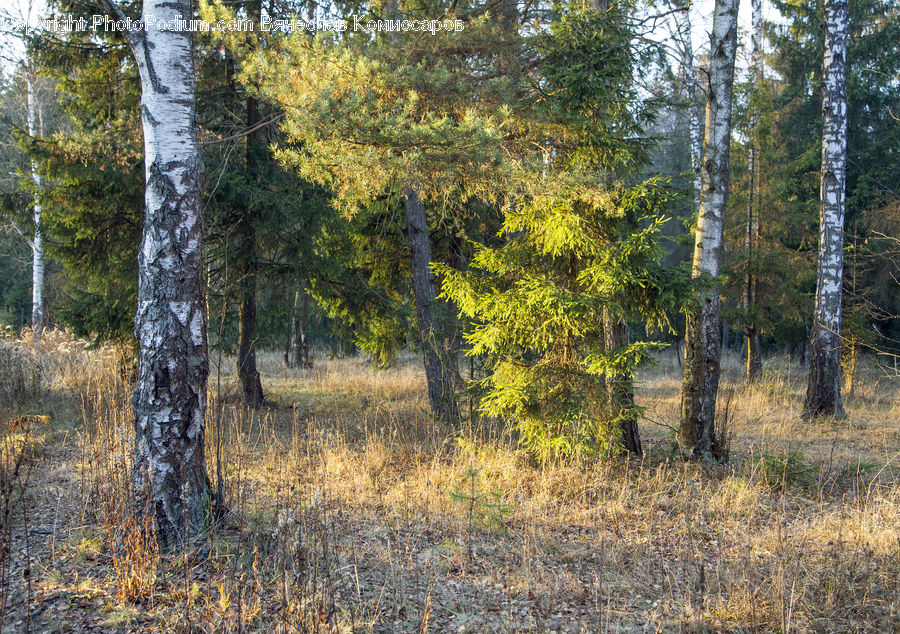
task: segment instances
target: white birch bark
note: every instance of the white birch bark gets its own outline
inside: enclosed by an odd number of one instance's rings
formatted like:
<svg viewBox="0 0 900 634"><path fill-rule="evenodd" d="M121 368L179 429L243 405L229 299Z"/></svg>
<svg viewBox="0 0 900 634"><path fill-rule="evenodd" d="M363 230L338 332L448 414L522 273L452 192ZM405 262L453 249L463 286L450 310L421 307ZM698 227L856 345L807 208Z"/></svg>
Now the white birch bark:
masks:
<svg viewBox="0 0 900 634"><path fill-rule="evenodd" d="M807 419L821 416L843 416L840 386L841 318L847 134L846 63L847 59L848 0L825 0L825 39L823 81L823 137L820 200L820 227L815 314L810 346L810 367L807 390L802 415Z"/></svg>
<svg viewBox="0 0 900 634"><path fill-rule="evenodd" d="M42 215L41 194L42 181L36 161L31 160L30 165L30 175L34 188L33 209L32 213L33 237L29 241L33 256L32 265L32 341L35 346L39 346L45 320L44 289L45 264L41 220ZM24 29L20 36L26 49L26 56L24 61L26 89L26 117L28 133L31 138L43 135L43 122L35 88L33 67L27 54L28 40L27 33ZM22 15L26 24L30 24L33 6L29 0Z"/></svg>
<svg viewBox="0 0 900 634"><path fill-rule="evenodd" d="M695 459L710 451L715 452L714 439L715 408L720 369L719 289L714 280L719 273L723 241L723 233L730 174L729 159L734 66L736 47L738 0L716 0L710 48L710 71L707 101L702 180L692 272L693 277L704 280L709 286L700 292L697 303L687 317L680 436L683 450Z"/></svg>
<svg viewBox="0 0 900 634"><path fill-rule="evenodd" d="M35 346L39 345L44 325L45 312L44 303L44 277L45 269L43 240L41 228L42 207L41 202L41 191L42 181L35 161L31 161L31 176L34 186L33 214L32 216L34 235L30 242L33 254L32 271L32 332L33 342ZM39 110L40 106L36 97L33 79L29 68L26 73L27 95L27 119L29 137L41 136L43 132Z"/></svg>
<svg viewBox="0 0 900 634"><path fill-rule="evenodd" d="M144 0L143 7L145 30L127 34L140 75L146 185L144 230L139 255L139 283L135 333L139 342L140 365L137 385L132 396L136 433L134 477L139 503L147 504L155 518L158 540L166 549L184 544L206 529L210 512L210 491L205 469L204 442L208 356L202 250L202 223L200 185L201 165L194 97L194 75L191 33L179 30L161 30L161 23L191 16L191 0ZM112 0L102 0L105 9L117 19L124 17Z"/></svg>
<svg viewBox="0 0 900 634"><path fill-rule="evenodd" d="M696 70L694 66L690 16L690 5L688 2L682 10L675 13L677 38L681 55L680 63L683 76L685 97L688 103L691 167L693 175L695 201L699 201L699 197L702 184L701 170L702 144L702 135L699 107L697 101L697 89Z"/></svg>

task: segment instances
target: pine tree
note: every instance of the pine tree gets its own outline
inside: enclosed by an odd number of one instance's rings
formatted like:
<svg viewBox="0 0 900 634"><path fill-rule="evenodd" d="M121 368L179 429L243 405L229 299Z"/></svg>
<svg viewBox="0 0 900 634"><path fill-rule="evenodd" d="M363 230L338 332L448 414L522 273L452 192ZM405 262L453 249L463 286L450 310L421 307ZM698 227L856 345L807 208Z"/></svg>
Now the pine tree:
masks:
<svg viewBox="0 0 900 634"><path fill-rule="evenodd" d="M257 282L259 270L258 240L252 212L245 204L238 214L238 221L235 227L237 260L239 323L236 367L239 380L241 384L244 404L253 407L262 406L264 399L262 385L256 362L257 316ZM244 164L254 189L262 187L260 163L269 160L264 138L265 130L260 121L260 109L256 96L252 93L247 95L245 105L246 142ZM261 0L249 0L246 5L247 18L254 24L259 24L261 13ZM249 39L251 49L258 43Z"/></svg>
<svg viewBox="0 0 900 634"><path fill-rule="evenodd" d="M434 318L440 308L434 292L433 273L426 267L431 258L431 234L434 221L474 197L497 197L490 189L502 183L500 136L501 110L498 114L496 98L472 101L473 90L488 95L482 84L502 84L500 80L482 82L470 72L475 64L497 65L488 34L495 28L484 15L469 22L464 43L456 33L417 34L400 41L386 36L347 38L325 34L313 40L303 34L294 34L261 54L245 76L245 81L258 83L263 97L286 108L284 131L295 147L282 147L277 156L305 176L335 189L337 206L350 217L375 198L402 196L410 254L411 287L416 304L417 325L433 415L455 419L458 412L453 391L455 360L446 346L449 336L439 331L440 321ZM413 16L426 10L420 6L392 8Z"/></svg>
<svg viewBox="0 0 900 634"><path fill-rule="evenodd" d="M675 273L660 268L657 235L662 220L657 214L666 194L654 182L628 188L620 184L558 180L540 182L505 213L503 232L507 239L501 247L479 247L472 261L472 272L455 272L441 266L442 292L453 299L475 325L468 337L473 355L490 355L494 360L482 386L486 391L481 408L485 414L505 417L517 425L524 445L539 459L616 454L622 447L635 451L641 446L632 424L637 412L627 382L635 369L650 361L650 352L666 345L647 341L608 341L603 314L620 321L629 316L665 324L665 309L677 306L678 294ZM608 392L608 379L615 389Z"/></svg>

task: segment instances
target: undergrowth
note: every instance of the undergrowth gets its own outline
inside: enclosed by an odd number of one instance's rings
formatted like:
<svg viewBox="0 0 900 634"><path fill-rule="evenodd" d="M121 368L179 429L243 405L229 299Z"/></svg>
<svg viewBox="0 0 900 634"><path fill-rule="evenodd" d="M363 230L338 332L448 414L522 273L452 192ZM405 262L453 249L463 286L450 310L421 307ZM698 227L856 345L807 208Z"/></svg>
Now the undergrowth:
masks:
<svg viewBox="0 0 900 634"><path fill-rule="evenodd" d="M895 460L900 444L895 425L900 402L865 381L865 367L858 369L857 393L887 404L880 409L851 411L855 427L808 425L799 420L802 373L795 369L778 373L776 397L763 387L745 388L734 378L721 438L731 438L728 459L690 465L670 455L668 427L642 422L646 457L535 465L506 431L483 419L452 426L428 418L424 382L412 357L390 371L375 371L361 359L322 359L313 369L282 369L274 355L260 355L260 366L273 406L257 411L244 409L229 396L236 380L229 373L211 381L207 436L208 471L215 489L220 478L224 504L202 545L179 556L158 553L150 524L136 519L140 501L131 487L132 420L128 400L130 387L117 350L91 350L56 333L60 351L49 344L30 354L41 371L40 386L3 412L5 421L27 414L54 413L26 436L3 428L9 447L44 447L28 454L31 474L4 493L2 535L6 542L4 623L18 632L30 618L36 628L64 631L110 627L134 631L594 631L651 629L703 631L898 631L900 598L900 497ZM663 358L659 369L642 376L640 396L651 420L675 422L678 409L678 380ZM3 453L4 475L16 454Z"/></svg>

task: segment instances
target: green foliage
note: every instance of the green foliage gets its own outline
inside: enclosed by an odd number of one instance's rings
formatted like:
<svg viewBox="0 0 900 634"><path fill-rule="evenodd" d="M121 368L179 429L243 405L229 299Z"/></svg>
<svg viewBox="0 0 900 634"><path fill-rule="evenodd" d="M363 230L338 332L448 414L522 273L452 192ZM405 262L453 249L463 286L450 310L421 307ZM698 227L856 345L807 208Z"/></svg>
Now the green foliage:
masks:
<svg viewBox="0 0 900 634"><path fill-rule="evenodd" d="M488 355L492 360L489 374L479 385L485 392L480 411L512 421L523 443L536 459L608 456L621 450L620 422L640 411L633 404L610 402L607 381L629 382L634 370L651 361L651 352L666 345L644 340L608 348L604 333L614 322L637 318L659 328L669 327L666 310L678 310L686 296L687 280L683 271L662 269L658 241L664 207L671 195L665 182L652 178L641 181L638 169L646 157L637 133L650 118L648 104L640 103L633 91L632 32L620 7L599 15L576 6L560 6L561 18L537 40L539 89L524 111L517 113L537 145L542 146L541 156L520 158L516 184L508 194L498 246L478 245L468 271L454 271L436 264L435 269L442 277L442 296L453 300L474 325L466 337L473 355Z"/></svg>
<svg viewBox="0 0 900 634"><path fill-rule="evenodd" d="M209 280L209 302L211 314L226 317L220 338L218 328L211 329L215 344L228 350L237 337L237 323L231 310L246 275L257 279L257 347L277 347L290 336L291 310L294 289L300 284L307 284L323 265L315 247L322 226L333 214L330 193L302 179L276 162L271 155L270 144L281 138L272 122L281 117L278 109L267 104L256 104L260 129L251 134L247 108L254 93L235 79L243 59L229 51L221 51L208 33L204 35L196 52L197 85L196 92L206 177L204 209Z"/></svg>
<svg viewBox="0 0 900 634"><path fill-rule="evenodd" d="M810 484L818 469L817 467L808 463L799 450L794 449L786 454L774 454L764 453L759 460L759 473L768 485L774 489L786 489L795 485L805 486Z"/></svg>
<svg viewBox="0 0 900 634"><path fill-rule="evenodd" d="M535 38L534 48L540 62L541 86L524 105L531 110L528 117L539 117L546 133L554 136L553 144L564 152L566 164L588 168L600 166L607 170L631 169L648 161L648 140L644 135L644 128L653 121L657 100L639 96L636 83L631 75L637 64L645 61L633 45L633 26L627 17L632 5L627 1L611 3L606 11L586 10L583 3L567 2L554 3L556 18L550 22L548 32Z"/></svg>
<svg viewBox="0 0 900 634"><path fill-rule="evenodd" d="M337 334L367 352L379 366L389 365L409 340L414 318L405 220L399 197L410 184L426 202L434 258L460 266L465 259L465 236L496 225L481 213L494 211L487 205L501 196L509 167L502 144L511 110L500 96L509 90L504 74L483 81L474 72L489 75L501 65L496 51L498 26L480 7L472 10L461 4L456 8L468 18L464 33L404 34L402 42L385 34L358 35L321 33L314 38L305 32L272 39L266 47L245 55L240 80L268 101L284 109L283 136L274 153L280 164L334 192L332 202L345 218L329 223L314 242L319 264L310 291L332 320ZM437 328L444 336L457 330L456 317L447 306L435 306ZM411 5L394 9L406 16L432 15L433 7ZM229 14L221 3L203 9L215 15ZM236 50L241 47L238 37L225 37L222 42Z"/></svg>
<svg viewBox="0 0 900 634"><path fill-rule="evenodd" d="M18 329L31 323L32 298L31 241L35 234L33 221L35 189L31 171L32 166L27 151L32 145L27 133L27 92L26 73L29 69L24 60L0 71L0 323L6 323ZM54 82L48 78L32 76L32 85L41 122L46 130L55 130L59 123L59 114L53 99ZM48 308L56 267L45 258L45 313ZM48 314L52 320L54 311Z"/></svg>
<svg viewBox="0 0 900 634"><path fill-rule="evenodd" d="M43 74L56 80L57 98L63 118L62 130L41 139L23 139L23 148L40 164L46 187L42 197L47 254L62 265L63 275L56 312L58 319L72 327L77 335L125 341L131 337L137 290L137 254L143 218L143 153L139 112L140 89L135 68L124 40L109 37L97 40L88 33L75 32L43 36L34 46L35 58ZM62 0L54 6L59 12L90 15L92 8Z"/></svg>
<svg viewBox="0 0 900 634"><path fill-rule="evenodd" d="M471 560L471 544L472 530L476 523L481 523L492 532L505 533L506 527L503 518L511 512L511 507L503 502L504 496L502 491L496 489L484 490L479 486L480 471L471 463L461 475L462 482L449 494L451 501L465 506L467 511L467 553Z"/></svg>
<svg viewBox="0 0 900 634"><path fill-rule="evenodd" d="M472 91L484 92L467 72L466 57L486 45L478 36L492 28L486 15L469 23L465 33L476 42L471 47L460 43L453 34L428 35L428 55L414 46L408 49L386 39L371 41L343 41L340 37L322 33L312 40L304 33L295 33L249 59L242 76L244 82L258 85L262 97L285 106L284 131L289 139L299 142L294 146L280 146L275 157L305 177L334 189L336 205L348 214L397 184L415 183L421 197L433 201L477 197L495 199L505 163L499 142L509 118L509 109L472 98Z"/></svg>
<svg viewBox="0 0 900 634"><path fill-rule="evenodd" d="M78 334L105 339L131 339L137 292L137 257L143 222L144 176L140 113L140 87L130 51L120 35L113 32L99 36L75 31L44 38L35 48L42 73L56 79L59 104L65 118L65 130L44 139L21 142L31 157L39 161L48 186L43 199L47 253L62 264L64 276L57 316ZM222 332L230 341L236 337L235 317L230 310L240 278L234 270L242 235L238 219L249 216L258 241L254 272L271 282L260 289L260 345L279 343L287 336L291 319L286 313L287 291L278 292L309 276L318 264L313 248L319 222L330 208L328 194L267 159L267 144L275 138L270 125L255 152L256 169L246 168L247 141L244 106L248 92L235 81L236 61L212 46L207 36L196 49L198 115L205 168L204 198L205 236L211 318L225 316ZM100 9L63 0L53 5L59 12L90 15ZM262 111L264 117L276 118L277 112ZM219 334L219 327L210 327L211 335Z"/></svg>
<svg viewBox="0 0 900 634"><path fill-rule="evenodd" d="M787 18L787 26L769 25L768 32L774 54L767 60L775 72L750 104L760 109L764 195L762 228L764 253L759 267L763 284L760 304L765 307L761 323L776 339L787 343L804 339L815 289L815 254L818 232L819 173L821 160L821 88L823 41L821 2L803 3L776 1L775 6ZM846 239L844 313L845 330L859 338L875 341L879 331L889 339L900 340L896 283L889 274L891 264L882 257L886 243L871 250L893 226L890 209L896 205L896 183L900 178L900 122L896 115L900 86L895 79L900 73L900 21L895 0L862 0L850 4L847 80L848 120Z"/></svg>
<svg viewBox="0 0 900 634"><path fill-rule="evenodd" d="M638 317L667 328L666 309L678 307L687 286L679 271L662 269L657 237L662 218L651 214L665 198L664 190L649 182L633 189L621 186L592 188L585 182L563 185L557 181L548 193L524 200L506 215L504 245L497 247L478 246L469 272L434 266L443 279L442 290L475 325L467 337L472 355L488 355L494 360L489 374L480 384L487 391L480 407L483 413L515 420L525 445L540 461L558 457L609 455L619 451L618 415L610 411L605 390L605 377L612 374L627 374L651 361L651 352L665 346L659 342L637 341L619 349L606 349L602 316L604 309L621 318Z"/></svg>
<svg viewBox="0 0 900 634"><path fill-rule="evenodd" d="M2 227L0 231L0 323L11 325L17 329L22 327L30 322L31 311L30 262L31 252L26 241L10 227Z"/></svg>
<svg viewBox="0 0 900 634"><path fill-rule="evenodd" d="M779 345L796 345L809 339L806 327L812 313L816 282L814 236L818 226L817 205L818 191L799 192L793 179L799 175L794 169L819 171L820 153L816 163L803 162L803 166L785 164L787 155L795 151L797 141L792 132L782 138L776 127L779 116L794 117L788 111L777 114L780 88L774 80L766 80L757 85L752 74L742 82L736 82L735 93L734 128L731 157L732 176L725 233L727 254L722 270L723 315L733 327L745 327L747 315L743 303L747 272L753 273L757 299L749 317L762 336L772 338ZM759 233L752 256L746 251L747 207L751 199L750 189L749 154L754 141L759 145L761 156L760 200L754 201ZM759 118L756 130L751 128L754 112Z"/></svg>
<svg viewBox="0 0 900 634"><path fill-rule="evenodd" d="M414 326L414 309L408 287L408 246L405 235L405 222L398 198L394 195L384 197L362 208L351 218L335 218L318 236L316 248L321 264L312 280L311 293L332 321L335 334L352 343L371 357L376 365L383 368L392 365L400 351L406 347L408 336Z"/></svg>

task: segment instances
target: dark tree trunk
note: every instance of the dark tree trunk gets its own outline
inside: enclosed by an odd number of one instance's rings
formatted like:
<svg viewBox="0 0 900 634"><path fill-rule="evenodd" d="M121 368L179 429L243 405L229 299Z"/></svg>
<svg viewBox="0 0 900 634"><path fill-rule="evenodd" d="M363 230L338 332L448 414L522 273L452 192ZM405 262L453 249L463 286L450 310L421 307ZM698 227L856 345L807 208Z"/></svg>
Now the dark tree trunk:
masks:
<svg viewBox="0 0 900 634"><path fill-rule="evenodd" d="M240 215L236 228L238 245L237 254L239 329L237 372L242 388L243 403L250 407L258 407L263 404L264 398L260 377L256 364L255 346L257 325L256 294L258 265L256 232L249 210L245 209L240 211ZM251 177L257 173L257 155L259 151L258 130L249 134L247 138L246 159L247 172ZM257 101L251 97L247 99L247 125L251 128L259 122Z"/></svg>
<svg viewBox="0 0 900 634"><path fill-rule="evenodd" d="M459 368L459 359L463 351L463 339L458 316L460 312L456 303L448 298L446 302L445 331L445 347L447 361L452 378L454 387L457 392L465 390L467 383L463 378ZM464 271L467 267L463 254L461 244L456 236L452 236L448 257L448 265L459 271Z"/></svg>
<svg viewBox="0 0 900 634"><path fill-rule="evenodd" d="M291 319L291 330L286 358L287 367L311 368L313 364L310 352L310 345L308 329L308 318L309 296L305 284L301 282L294 295L293 310Z"/></svg>
<svg viewBox="0 0 900 634"><path fill-rule="evenodd" d="M841 373L841 315L843 264L843 237L845 206L847 103L846 94L846 69L848 10L847 0L825 0L825 44L823 90L823 117L824 121L820 199L820 229L816 302L812 336L810 343L810 370L802 416L807 419L823 416L844 416L840 389Z"/></svg>
<svg viewBox="0 0 900 634"><path fill-rule="evenodd" d="M633 381L630 373L606 375L606 387L611 414L616 418L621 431L623 444L627 451L638 456L642 456L642 450L637 421L637 412L635 408ZM625 322L615 319L607 308L603 309L603 319L605 348L608 353L624 349L628 344L627 326Z"/></svg>
<svg viewBox="0 0 900 634"><path fill-rule="evenodd" d="M723 354L729 350L730 336L730 329L727 320L723 318L721 321L721 347Z"/></svg>
<svg viewBox="0 0 900 634"><path fill-rule="evenodd" d="M452 371L442 339L435 330L434 307L436 296L432 272L430 268L431 250L425 208L418 194L412 186L408 186L405 192L404 200L411 256L412 280L416 309L417 322L423 354L429 400L433 417L442 419L458 420L459 414L454 392Z"/></svg>
<svg viewBox="0 0 900 634"><path fill-rule="evenodd" d="M309 300L309 296L304 285L300 292L299 328L298 332L300 339L299 344L300 360L300 366L304 368L312 368L312 360L310 352L310 342L308 326Z"/></svg>
<svg viewBox="0 0 900 634"><path fill-rule="evenodd" d="M237 371L242 390L243 404L255 408L259 407L265 402L260 375L257 369L255 349L257 334L257 309L256 298L258 267L257 239L251 211L246 207L239 211L240 215L236 228L239 247L237 253L239 324ZM246 125L249 132L246 139L245 166L252 187L260 186L259 165L265 153L264 130L258 127L260 119L258 101L250 95L246 100ZM259 0L252 0L247 4L248 16L255 22L260 18Z"/></svg>
<svg viewBox="0 0 900 634"><path fill-rule="evenodd" d="M757 380L761 373L761 363L759 333L756 324L757 292L757 271L759 240L759 210L761 206L761 193L760 180L761 172L759 143L756 137L759 118L758 113L754 107L750 121L752 139L749 157L749 165L750 185L748 194L747 213L745 232L745 249L747 258L744 294L745 334L747 339L746 354L746 380L751 383ZM763 75L762 40L763 36L761 0L751 0L752 26L752 57L751 64L755 83L757 87L762 83Z"/></svg>
<svg viewBox="0 0 900 634"><path fill-rule="evenodd" d="M191 33L184 31L150 28L127 34L139 73L142 91L142 118L146 176L144 229L139 254L138 302L135 331L139 344L139 374L132 400L136 435L134 475L139 511L148 510L154 516L158 541L166 549L185 545L204 531L210 520L210 489L205 467L204 444L207 378L209 373L202 244L203 234L200 180L202 168L195 112L194 77ZM144 23L163 23L192 13L189 0L144 0L143 11ZM124 17L115 2L103 0L103 7L117 19Z"/></svg>
<svg viewBox="0 0 900 634"><path fill-rule="evenodd" d="M720 357L719 290L713 279L718 276L721 262L724 222L730 177L729 158L734 67L736 43L738 0L716 0L712 33L702 180L692 273L695 278L706 278L710 285L701 291L696 307L687 315L686 324L680 439L683 451L694 460L715 449L715 421L716 399L720 373Z"/></svg>
<svg viewBox="0 0 900 634"><path fill-rule="evenodd" d="M747 342L746 367L746 378L748 382L754 382L759 379L762 370L759 333L754 325L748 325L745 331Z"/></svg>
<svg viewBox="0 0 900 634"><path fill-rule="evenodd" d="M257 369L255 350L257 323L256 288L256 235L246 215L238 225L238 230L242 232L239 238L243 244L238 256L239 260L236 264L239 277L238 286L239 324L237 370L242 389L243 403L247 406L256 408L262 405L264 401L260 375Z"/></svg>

